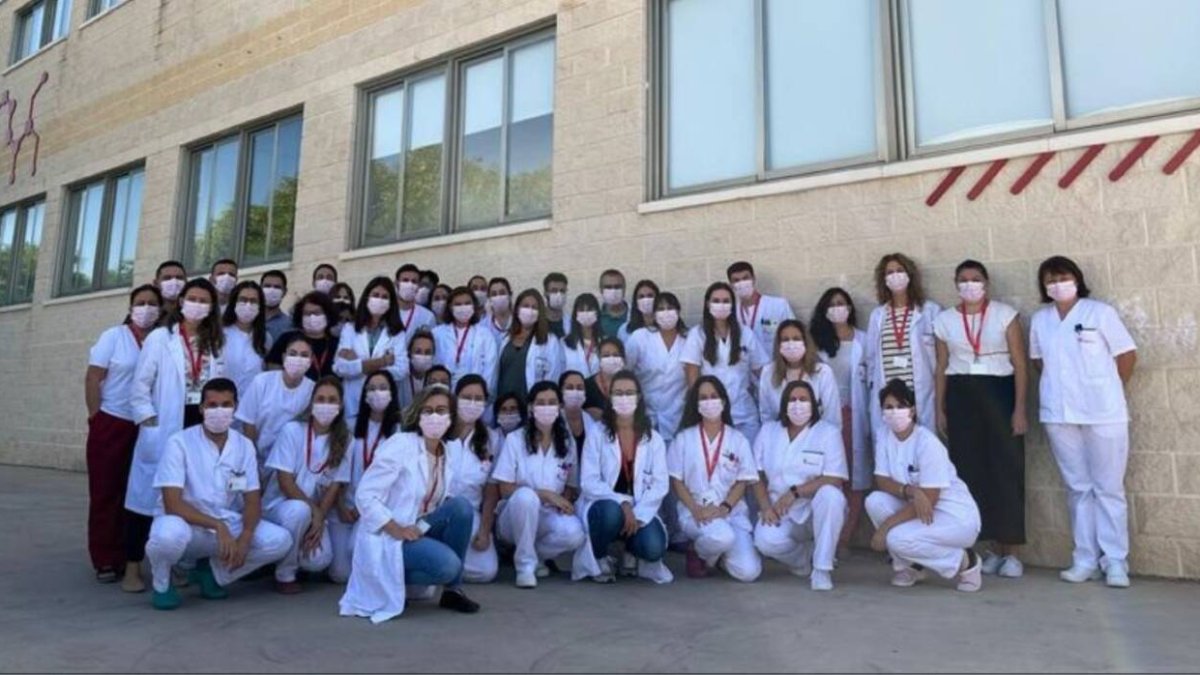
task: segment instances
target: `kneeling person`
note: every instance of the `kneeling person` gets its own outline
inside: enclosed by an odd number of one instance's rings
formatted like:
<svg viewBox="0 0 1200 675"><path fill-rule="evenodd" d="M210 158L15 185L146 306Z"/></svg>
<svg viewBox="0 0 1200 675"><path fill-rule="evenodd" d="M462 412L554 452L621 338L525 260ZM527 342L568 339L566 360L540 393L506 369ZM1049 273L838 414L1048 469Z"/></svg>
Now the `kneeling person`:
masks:
<svg viewBox="0 0 1200 675"><path fill-rule="evenodd" d="M236 385L225 377L207 381L201 393L202 424L189 427L170 437L156 473L154 487L162 492L161 507L152 524L146 551L153 573L153 607L166 610L178 607L181 599L171 582L171 568L185 558L197 561L195 572L203 597L211 599L226 598L225 586L267 564L280 560L291 547L292 539L286 530L261 519L261 500L255 447L246 437L230 429L237 401Z"/></svg>

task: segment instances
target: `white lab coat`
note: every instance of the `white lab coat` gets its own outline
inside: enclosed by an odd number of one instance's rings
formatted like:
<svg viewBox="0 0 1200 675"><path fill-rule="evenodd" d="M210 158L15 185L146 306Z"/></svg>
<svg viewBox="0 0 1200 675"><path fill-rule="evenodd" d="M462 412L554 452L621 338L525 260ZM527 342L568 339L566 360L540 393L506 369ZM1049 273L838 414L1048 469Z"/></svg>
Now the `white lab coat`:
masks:
<svg viewBox="0 0 1200 675"><path fill-rule="evenodd" d="M671 348L667 348L659 331L655 329L642 328L635 331L626 342L626 365L638 376L644 395L648 413L656 428L667 444L674 438L681 420L687 389L687 381L682 360L688 334L680 332Z"/></svg>
<svg viewBox="0 0 1200 675"><path fill-rule="evenodd" d="M557 384L559 377L563 371L564 357L562 345L557 336L548 332L545 343L540 344L530 335L525 345L528 350L525 360L525 380L527 389L531 389L535 384L541 381L549 381ZM499 345L498 354L502 354L509 341L507 333ZM499 357L496 361L497 372L494 381L499 381Z"/></svg>
<svg viewBox="0 0 1200 675"><path fill-rule="evenodd" d="M823 363L818 363L813 375L803 374L802 379L811 385L821 406L821 419L831 424L840 430L842 425L840 393L836 379L831 368ZM773 383L775 363L771 362L762 370L758 383L759 411L760 418L764 425L769 422L778 421L782 394L788 383L785 377L777 388Z"/></svg>
<svg viewBox="0 0 1200 675"><path fill-rule="evenodd" d="M919 423L930 429L936 429L935 397L936 393L935 378L936 361L934 323L941 309L937 304L927 300L922 307L914 308L910 320L910 330L905 343L910 346L910 354ZM885 386L881 344L883 322L890 319L887 305L879 305L871 312L867 334L867 368L870 384L870 417L872 430L883 419L877 393Z"/></svg>
<svg viewBox="0 0 1200 675"><path fill-rule="evenodd" d="M353 323L347 323L342 330L333 367L333 372L343 379L345 404L344 408L346 419L355 418L358 413L362 387L364 382L363 361L369 358L373 359L383 357L390 350L394 356L394 363L387 369L398 383L408 375L409 366L404 334L391 335L385 324L373 349L370 348L369 329L365 328L361 331L355 330ZM352 360L342 358L339 353L344 349L349 349L355 352L356 358Z"/></svg>
<svg viewBox="0 0 1200 675"><path fill-rule="evenodd" d="M492 337L498 349L502 346L503 342L507 339L512 323L515 319L515 314L510 314L507 321L498 324L490 310L480 320L478 326L485 329Z"/></svg>
<svg viewBox="0 0 1200 675"><path fill-rule="evenodd" d="M496 374L498 358L497 342L489 331L481 324L470 325L465 336L461 355L458 351L458 340L461 334L454 323L440 325L434 330L435 346L435 362L449 369L452 375L452 387L456 386L460 378L466 374L478 374L487 381L488 391L494 394L496 386Z"/></svg>
<svg viewBox="0 0 1200 675"><path fill-rule="evenodd" d="M239 401L245 396L255 376L263 371L264 355L260 355L254 350L252 333L246 333L235 325L224 327L225 343L222 354L226 365L226 375L236 383Z"/></svg>
<svg viewBox="0 0 1200 675"><path fill-rule="evenodd" d="M621 504L631 502L638 525L646 526L656 520L666 529L657 513L669 488L669 480L665 443L660 435L652 429L650 440L639 439L634 460L633 497L613 491L623 466L619 440L609 437L605 429L601 428L586 438L581 463L581 495L576 503L576 513L581 521L585 533L589 533L588 512L591 506L600 500L611 500ZM599 575L601 571L589 534L583 545L575 551L572 568L572 580ZM668 583L674 578L664 565L655 565L658 570L656 583Z"/></svg>
<svg viewBox="0 0 1200 675"><path fill-rule="evenodd" d="M151 418L157 417L157 427L140 426L132 463L124 508L148 516L153 515L160 498L153 486L154 476L168 439L182 429L187 385L186 380L187 359L178 324L169 328L165 327L156 329L145 339L130 392L134 422L140 425ZM205 380L225 376L225 363L219 354L206 361L206 374L201 377Z"/></svg>
<svg viewBox="0 0 1200 675"><path fill-rule="evenodd" d="M355 534L352 570L346 590L339 603L341 616L369 617L375 624L403 614L405 598L405 575L402 541L393 538L382 529L392 521L404 526L412 526L417 522L422 501L428 488L425 477L429 470L427 454L423 437L416 433L397 433L385 441L378 448L372 464L362 475L355 497L360 519ZM445 444L446 460L443 464L446 486L454 483L454 472L460 461L455 453L463 451L458 441L450 441Z"/></svg>
<svg viewBox="0 0 1200 675"><path fill-rule="evenodd" d="M704 357L705 333L699 326L689 332L681 359L681 363L699 366L701 375L714 375L723 383L730 399L731 414L734 423L751 442L760 424L757 402L751 391L754 384L754 373L770 363L770 359L754 337L744 332L740 338L740 354L737 364L730 365L732 344L730 339L718 340L716 364L709 363Z"/></svg>
<svg viewBox="0 0 1200 675"><path fill-rule="evenodd" d="M414 303L413 307L408 310L399 309L399 313L404 327L404 341L405 347L410 342L414 334L422 329L426 329L431 332L437 325L436 318L431 310L423 306Z"/></svg>
<svg viewBox="0 0 1200 675"><path fill-rule="evenodd" d="M795 315L786 298L776 296L760 294L757 304L754 308L746 307L739 298L737 304L737 319L743 330L743 335L754 334L764 352L771 355L774 345L774 338L780 324L786 320L795 319Z"/></svg>
<svg viewBox="0 0 1200 675"><path fill-rule="evenodd" d="M564 340L561 344L564 352L564 371L574 370L583 374L585 378L590 377L599 372L600 359L599 354L599 340L593 340L590 351L584 344L582 337L574 348L569 347Z"/></svg>
<svg viewBox="0 0 1200 675"><path fill-rule="evenodd" d="M873 479L871 441L870 407L869 403L870 391L866 359L867 347L867 337L864 331L855 328L853 341L850 346L851 379L850 383L851 397L850 403L852 424L851 431L851 453L853 460L851 468L851 485L854 490L864 490L871 487ZM824 351L819 351L819 357L827 366L831 359ZM846 401L840 401L844 407Z"/></svg>
<svg viewBox="0 0 1200 675"><path fill-rule="evenodd" d="M306 377L301 377L300 382L293 388L287 388L283 370L271 370L260 374L254 378L244 395L240 397L235 417L244 424L253 425L257 433L256 445L260 463L265 462L273 447L275 440L286 424L294 420L308 408L315 385L314 381ZM265 475L262 480L267 480L270 475Z"/></svg>
<svg viewBox="0 0 1200 675"><path fill-rule="evenodd" d="M463 451L456 453L458 464L453 473L455 481L447 486L447 497L463 497L473 506L473 518L471 536L473 541L480 528L484 491L491 478L492 468L501 448L502 440L500 433L493 429L488 429L488 459L481 460L475 453L471 445L473 433L458 441ZM493 527L493 536L486 550L478 551L473 545L468 546L463 563L463 581L470 583L489 583L494 580L498 570L498 560Z"/></svg>

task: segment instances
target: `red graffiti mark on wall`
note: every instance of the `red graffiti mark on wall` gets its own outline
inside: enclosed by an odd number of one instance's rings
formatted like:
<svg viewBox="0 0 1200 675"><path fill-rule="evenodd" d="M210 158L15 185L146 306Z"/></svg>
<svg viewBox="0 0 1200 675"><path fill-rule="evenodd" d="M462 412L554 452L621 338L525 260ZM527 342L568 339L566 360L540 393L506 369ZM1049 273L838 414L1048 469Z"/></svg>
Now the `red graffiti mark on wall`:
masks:
<svg viewBox="0 0 1200 675"><path fill-rule="evenodd" d="M10 95L9 90L5 90L0 96L0 111L7 109L7 121L4 146L11 154L9 177L8 184L15 184L17 163L21 152L27 139L33 138L33 143L31 167L31 176L36 175L38 158L41 138L35 127L35 107L36 99L42 88L47 82L49 78L48 72L43 72L36 87L29 98L24 126L19 136L15 133L13 124L15 115L19 106L18 100Z"/></svg>

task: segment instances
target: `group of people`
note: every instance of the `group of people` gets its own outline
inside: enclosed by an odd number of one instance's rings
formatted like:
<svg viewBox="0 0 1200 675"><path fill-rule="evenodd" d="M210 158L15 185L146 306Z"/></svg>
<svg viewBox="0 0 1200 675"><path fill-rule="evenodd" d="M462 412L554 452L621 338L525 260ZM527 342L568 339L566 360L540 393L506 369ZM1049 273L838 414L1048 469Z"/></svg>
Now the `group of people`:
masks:
<svg viewBox="0 0 1200 675"><path fill-rule="evenodd" d="M532 588L569 556L571 577L608 583L623 575L672 582L663 556L671 545L685 549L688 577L720 571L739 581L755 581L766 555L822 591L832 589L835 562L866 514L873 527L871 547L890 554L896 586L912 586L931 571L965 591L979 590L983 574L1021 577L1020 546L1025 543L1025 436L1029 359L1040 374L1039 414L1068 491L1075 557L1061 579L1077 583L1104 576L1109 587L1128 587L1128 530L1123 479L1129 447L1124 386L1135 368L1135 345L1114 308L1093 298L1077 263L1058 255L1042 262L1035 279L1044 306L1032 314L1027 340L1015 308L991 298L987 267L969 259L954 270L959 303L945 310L928 299L915 261L896 252L882 257L874 272L877 300L862 328L853 298L840 287L822 293L807 323L796 318L787 299L760 293L752 264L737 261L705 292L702 317L689 328L676 295L642 279L628 297L622 272L607 269L599 278L599 296L581 292L568 304L568 277L557 272L516 295L506 278L475 276L454 289L412 263L369 281L358 296L330 264L316 267L310 289L283 310L289 280L281 270L241 281L234 261L218 261L207 277L193 278L174 260L160 264L153 283L133 289L126 318L102 334L91 352L87 377L90 554L98 579L142 592L142 561L148 558L155 608L174 609L186 575L206 598L225 597L230 582L271 563L279 592L300 592L301 571L347 584L340 613L380 621L399 615L410 597L431 597L441 586L440 606L465 613L479 610L462 585L495 580L501 552L511 552L518 588Z"/></svg>

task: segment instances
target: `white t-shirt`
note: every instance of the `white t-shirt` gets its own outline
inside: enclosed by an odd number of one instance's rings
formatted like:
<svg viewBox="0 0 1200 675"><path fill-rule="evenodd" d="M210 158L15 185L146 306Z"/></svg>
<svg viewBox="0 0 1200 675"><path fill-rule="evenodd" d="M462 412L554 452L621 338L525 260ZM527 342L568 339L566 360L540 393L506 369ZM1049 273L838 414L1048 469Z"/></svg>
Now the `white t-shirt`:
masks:
<svg viewBox="0 0 1200 675"><path fill-rule="evenodd" d="M677 431L682 415L687 388L686 376L681 359L686 345L686 334L678 334L669 351L659 331L642 328L633 332L625 343L627 364L637 375L644 391L647 411L660 435L669 442Z"/></svg>
<svg viewBox="0 0 1200 675"><path fill-rule="evenodd" d="M346 494L346 504L353 505L353 495L365 470L373 460L376 453L389 437L380 437L381 423L368 419L367 438L363 439L352 437L348 455L350 466L350 477ZM398 425L394 431L398 431ZM353 426L350 431L353 433Z"/></svg>
<svg viewBox="0 0 1200 675"><path fill-rule="evenodd" d="M981 340L978 359L964 329L963 314L957 306L942 310L935 319L934 333L947 347L949 357L946 375L972 375L1009 376L1013 373L1006 332L1018 313L1014 308L1004 303L992 301L987 304L986 314L977 313L964 315L972 338ZM980 333L980 316L983 317L982 333Z"/></svg>
<svg viewBox="0 0 1200 675"><path fill-rule="evenodd" d="M903 442L888 427L880 427L876 432L875 459L875 475L889 478L901 484L913 485L918 487L939 489L941 494L934 510L947 513L954 517L979 523L979 513L975 502L966 485L958 476L945 447L934 432L917 423L913 433Z"/></svg>
<svg viewBox="0 0 1200 675"><path fill-rule="evenodd" d="M422 329L426 329L431 333L437 324L436 319L432 311L425 307L414 303L410 310L400 309L399 313L404 327L404 340L405 346L410 342L414 334Z"/></svg>
<svg viewBox="0 0 1200 675"><path fill-rule="evenodd" d="M1030 333L1030 357L1044 361L1040 382L1040 421L1044 423L1088 424L1111 424L1129 422L1124 389L1114 360L1117 356L1136 349L1136 345L1114 308L1105 303L1082 297L1064 318L1060 319L1056 307L1052 304L1036 311L1031 320Z"/></svg>
<svg viewBox="0 0 1200 675"><path fill-rule="evenodd" d="M202 425L194 425L175 434L169 439L156 471L153 487L159 490L166 487L182 488L184 501L206 515L232 523L240 522L244 507L243 494L260 490L256 454L253 444L238 432L230 429L223 449L219 449L205 434ZM164 514L161 498L154 514Z"/></svg>
<svg viewBox="0 0 1200 675"><path fill-rule="evenodd" d="M730 366L731 340L717 338L717 356L715 366L704 359L705 332L701 326L689 331L681 359L681 363L699 366L701 375L714 375L723 383L731 400L731 412L734 422L739 425L756 421L759 413L757 404L751 393L752 372L766 366L771 361L758 342L745 332L741 335L740 344L741 355L737 363Z"/></svg>
<svg viewBox="0 0 1200 675"><path fill-rule="evenodd" d="M701 436L704 426L700 424L683 430L674 437L667 454L669 476L685 483L695 502L702 505L719 505L725 500L730 490L737 481L758 482L757 468L748 440L736 428L727 425L723 427L723 434L708 440L707 446ZM749 511L744 499L734 506L731 516L745 516ZM711 477L708 472L708 460L719 455Z"/></svg>
<svg viewBox="0 0 1200 675"><path fill-rule="evenodd" d="M136 368L141 349L130 328L123 324L105 330L90 351L88 365L108 370L100 388L100 410L111 416L133 422L133 413L129 398Z"/></svg>
<svg viewBox="0 0 1200 675"><path fill-rule="evenodd" d="M244 332L235 325L224 328L225 345L222 351L226 366L226 376L235 382L240 398L245 396L254 378L263 371L263 365L264 357L254 350L252 334Z"/></svg>
<svg viewBox="0 0 1200 675"><path fill-rule="evenodd" d="M481 460L476 454L472 443L474 432L463 439L454 441L462 446L457 456L459 463L453 473L453 477L447 496L460 496L470 502L477 512L481 508L484 488L491 478L496 456L500 449L501 440L498 432L489 429L487 458Z"/></svg>
<svg viewBox="0 0 1200 675"><path fill-rule="evenodd" d="M834 374L830 366L818 361L813 374L802 373L801 378L812 386L822 411L822 419L840 429L842 425L841 407L843 403ZM771 362L763 369L758 382L760 420L764 423L778 421L782 394L789 381L785 376L777 388L773 383L775 362Z"/></svg>
<svg viewBox="0 0 1200 675"><path fill-rule="evenodd" d="M788 427L776 421L763 425L754 443L754 455L758 470L767 476L769 497L774 501L778 499L793 486L800 486L822 476L849 479L842 434L837 428L823 421L818 421L813 425L804 429L793 439L789 439Z"/></svg>
<svg viewBox="0 0 1200 675"><path fill-rule="evenodd" d="M308 441L309 425L305 422L293 422L286 425L278 437L266 464L268 468L292 474L299 489L310 499L316 499L321 491L334 483L349 483L351 476L351 461L345 456L337 467L327 466L329 434L312 436L311 453ZM267 486L264 507L270 509L288 499L280 488L277 475Z"/></svg>
<svg viewBox="0 0 1200 675"><path fill-rule="evenodd" d="M313 380L303 377L295 388L287 387L282 369L264 372L255 377L239 403L236 414L237 419L256 428L258 451L264 460L269 455L278 434L286 424L293 421L308 407L315 385Z"/></svg>
<svg viewBox="0 0 1200 675"><path fill-rule="evenodd" d="M764 352L770 354L773 348L775 335L779 326L784 320L795 319L794 313L787 300L783 297L760 294L759 299L754 307L745 306L739 299L737 303L737 319L744 329L742 335L748 335L752 331Z"/></svg>
<svg viewBox="0 0 1200 675"><path fill-rule="evenodd" d="M492 479L498 482L510 483L538 490L547 490L561 495L567 486L579 488L578 453L573 440L568 437L566 457L557 457L553 444L547 450L530 453L525 440L526 436L524 428L519 428L506 436L502 450L492 470Z"/></svg>

